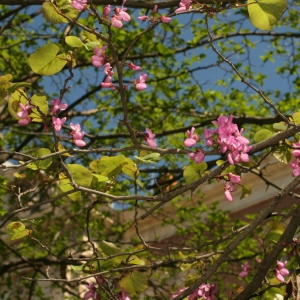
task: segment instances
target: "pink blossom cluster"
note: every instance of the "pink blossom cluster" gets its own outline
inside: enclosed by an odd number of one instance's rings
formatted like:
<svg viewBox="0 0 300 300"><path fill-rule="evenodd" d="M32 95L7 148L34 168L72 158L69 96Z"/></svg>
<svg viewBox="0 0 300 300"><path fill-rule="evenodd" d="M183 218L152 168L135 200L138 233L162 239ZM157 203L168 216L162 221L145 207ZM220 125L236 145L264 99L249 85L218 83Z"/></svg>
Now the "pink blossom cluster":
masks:
<svg viewBox="0 0 300 300"><path fill-rule="evenodd" d="M235 191L236 191L235 186L235 185L240 183L241 179L240 176L236 175L232 174L234 173L229 173L228 176L229 181L227 181L225 182L224 191L224 195L227 200L231 202L233 199L232 195L231 193Z"/></svg>
<svg viewBox="0 0 300 300"><path fill-rule="evenodd" d="M154 22L158 19L153 17L149 17L146 15L142 16L139 16L138 19L142 21L149 20L150 22ZM172 20L171 19L170 17L167 17L163 15L158 18L162 23L168 23ZM153 15L158 12L158 6L156 5L154 5L154 7L152 11L152 13Z"/></svg>
<svg viewBox="0 0 300 300"><path fill-rule="evenodd" d="M300 174L300 141L296 142L298 143L293 143L293 147L295 148L297 148L292 151L292 155L297 159L294 162L290 163L290 165L293 169L292 175L295 177L299 176Z"/></svg>
<svg viewBox="0 0 300 300"><path fill-rule="evenodd" d="M223 154L227 152L227 158L229 163L233 165L233 164L243 162L249 162L249 156L247 153L253 148L250 146L248 146L249 140L242 136L243 129L239 130L236 124L232 124L233 116L231 115L230 117L220 116L218 117L217 121L212 121L212 123L218 125L218 129L214 130L205 129L204 131L207 147L213 143L217 144L220 151ZM217 134L217 139L214 141L213 137L216 132Z"/></svg>
<svg viewBox="0 0 300 300"><path fill-rule="evenodd" d="M72 129L71 133L74 144L80 147L82 147L86 145L86 144L82 139L85 133L81 132L81 128L79 124L74 125L71 122L70 127ZM57 114L58 111L62 111L67 109L68 105L66 103L62 103L60 98L58 98L54 100L51 100L51 104L53 105L51 111L53 114ZM60 132L61 129L66 120L66 117L62 118L61 119L55 116L52 116L52 121L54 128L56 132Z"/></svg>
<svg viewBox="0 0 300 300"><path fill-rule="evenodd" d="M101 297L97 292L97 284L100 285L102 284L104 280L102 276L101 277L100 275L95 277L97 282L98 283L90 283L87 285L86 286L88 290L85 294L84 297L84 299L88 299L99 300L101 299ZM121 300L130 300L130 299L127 293L123 288L121 291L121 292L115 294L116 299Z"/></svg>
<svg viewBox="0 0 300 300"><path fill-rule="evenodd" d="M216 292L216 287L215 283L207 284L203 284L205 283L201 284L199 288L191 294L189 295L187 299L190 300L204 299L207 300L213 300L215 299L214 295ZM176 298L179 295L184 291L187 289L185 288L178 291L180 292L177 293L172 295L171 298L172 299Z"/></svg>
<svg viewBox="0 0 300 300"><path fill-rule="evenodd" d="M211 123L218 125L218 128L213 130L207 129L204 130L204 134L206 141L206 145L210 147L213 146L217 147L222 154L227 153L227 158L229 163L233 165L233 164L241 162L249 162L249 157L248 153L252 147L248 146L249 142L246 138L242 136L243 129L239 130L236 124L232 123L233 118L232 115L229 117L223 116L219 116L217 120ZM185 147L191 147L195 145L200 139L198 135L194 133L196 128L192 127L191 131L187 131L188 138L184 142ZM195 153L189 153L190 158L200 164L203 161L205 156L202 150L197 149Z"/></svg>
<svg viewBox="0 0 300 300"><path fill-rule="evenodd" d="M175 10L175 14L176 13L187 11L192 9L192 8L191 4L192 0L181 0L179 4L179 8Z"/></svg>
<svg viewBox="0 0 300 300"><path fill-rule="evenodd" d="M101 84L102 87L106 88L110 88L113 90L119 89L116 85L111 82L112 77L114 73L113 68L107 60L105 53L107 47L106 45L101 48L95 47L94 50L94 54L91 58L92 62L92 65L98 68L104 66L104 73L106 76L105 80ZM140 73L140 78L134 80L134 84L137 90L143 90L147 88L146 82L147 76L147 74L144 74ZM137 71L141 69L141 67L133 64L134 63L130 62L126 65L132 70ZM127 86L124 87L127 89Z"/></svg>
<svg viewBox="0 0 300 300"><path fill-rule="evenodd" d="M19 125L23 126L28 124L32 122L32 120L30 116L29 116L32 112L32 108L36 107L35 106L29 105L29 101L28 100L24 106L22 103L19 103L19 105L21 109L21 111L17 113L17 117L21 119L18 122Z"/></svg>
<svg viewBox="0 0 300 300"><path fill-rule="evenodd" d="M80 11L83 10L85 10L87 7L87 0L72 0L71 5L71 6Z"/></svg>
<svg viewBox="0 0 300 300"><path fill-rule="evenodd" d="M50 101L52 105L51 113L53 114L52 118L52 122L54 129L56 132L60 132L61 129L66 120L66 117L62 118L58 118L57 116L57 112L66 110L68 106L66 103L62 103L60 98L56 98L58 99L52 100ZM17 116L21 119L17 123L22 126L31 123L32 121L31 117L29 116L32 111L30 110L36 106L29 105L29 101L28 100L24 106L21 102L19 105L21 109L21 111L17 112ZM85 133L81 131L81 128L79 124L75 124L75 125L71 123L70 126L72 130L71 133L74 144L80 147L82 147L86 145L86 143L82 140ZM48 127L46 123L45 127L48 131Z"/></svg>
<svg viewBox="0 0 300 300"><path fill-rule="evenodd" d="M245 262L244 266L243 264L242 266L242 270L243 270L240 274L239 272L239 277L243 278L247 276L248 276L248 275L251 270L251 268L248 262Z"/></svg>
<svg viewBox="0 0 300 300"><path fill-rule="evenodd" d="M126 12L127 8L124 8L124 3L125 5L126 0L124 0L121 9L117 7L114 8L114 14L111 19L110 22L113 27L117 28L121 28L123 27L123 23L121 22L129 22L131 19L130 15ZM107 19L111 11L111 9L110 5L107 5L104 9L103 16Z"/></svg>
<svg viewBox="0 0 300 300"><path fill-rule="evenodd" d="M280 261L277 261L277 265L275 269L275 275L277 279L281 282L284 282L284 276L288 276L289 275L289 271L285 268L287 264L287 261L284 262L284 263Z"/></svg>

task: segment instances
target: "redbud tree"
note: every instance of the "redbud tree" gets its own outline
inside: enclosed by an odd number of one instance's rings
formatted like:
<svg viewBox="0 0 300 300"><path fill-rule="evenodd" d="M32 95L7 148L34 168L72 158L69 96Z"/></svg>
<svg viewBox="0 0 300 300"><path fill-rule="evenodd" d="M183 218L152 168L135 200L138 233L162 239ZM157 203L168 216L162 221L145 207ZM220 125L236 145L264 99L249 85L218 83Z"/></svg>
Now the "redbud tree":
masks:
<svg viewBox="0 0 300 300"><path fill-rule="evenodd" d="M300 182L299 45L300 27L296 1L277 0L221 1L204 0L158 1L62 0L1 0L0 33L1 169L1 226L1 299L251 299L297 299L300 261L297 234L300 221L297 188ZM261 179L262 185L276 189L269 202L262 204L256 215L245 214L236 219L230 215L230 207L237 201L248 201L255 192L246 180L247 174L253 174ZM289 182L284 185L271 182L264 170L267 160L290 168ZM220 192L228 211L220 210L217 202L205 206L205 190L221 187ZM153 229L151 223L174 230L165 236L146 234Z"/></svg>

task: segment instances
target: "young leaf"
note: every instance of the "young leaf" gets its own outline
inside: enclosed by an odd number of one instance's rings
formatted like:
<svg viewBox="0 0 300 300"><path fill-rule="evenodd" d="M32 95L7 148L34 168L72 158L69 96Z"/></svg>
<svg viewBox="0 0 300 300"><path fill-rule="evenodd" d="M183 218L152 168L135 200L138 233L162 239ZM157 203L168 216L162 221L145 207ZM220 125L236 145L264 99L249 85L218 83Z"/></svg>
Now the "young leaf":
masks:
<svg viewBox="0 0 300 300"><path fill-rule="evenodd" d="M31 116L33 122L44 122L43 115L42 117L41 112L45 117L48 113L48 101L46 100L46 96L45 96L41 94L34 94L31 99L31 103L36 107L38 107L38 109L36 108L32 108L32 113L30 114L30 118Z"/></svg>
<svg viewBox="0 0 300 300"><path fill-rule="evenodd" d="M84 187L90 187L92 180L93 177L91 172L86 168L81 165L77 164L67 164L67 167L75 182L77 184Z"/></svg>
<svg viewBox="0 0 300 300"><path fill-rule="evenodd" d="M255 133L254 140L255 142L259 142L267 139L273 135L273 134L270 130L266 129L263 129L259 130L259 131Z"/></svg>
<svg viewBox="0 0 300 300"><path fill-rule="evenodd" d="M144 162L145 163L152 163L157 164L155 163L159 162L160 158L160 153L152 153L141 157L133 156L140 161Z"/></svg>
<svg viewBox="0 0 300 300"><path fill-rule="evenodd" d="M100 175L102 175L110 177L118 174L122 171L122 167L121 163L125 160L125 156L123 155L117 155L119 156L114 156L110 157L106 156L101 157L98 163L98 171Z"/></svg>
<svg viewBox="0 0 300 300"><path fill-rule="evenodd" d="M129 294L136 295L140 295L148 286L148 279L144 272L134 271L132 273L125 276L120 280L119 285L126 290Z"/></svg>
<svg viewBox="0 0 300 300"><path fill-rule="evenodd" d="M74 48L79 48L85 45L83 43L78 37L74 36L67 36L65 39L66 43L70 46Z"/></svg>
<svg viewBox="0 0 300 300"><path fill-rule="evenodd" d="M292 152L290 148L284 144L277 146L274 150L273 155L277 160L286 164L288 164L290 161L292 157Z"/></svg>
<svg viewBox="0 0 300 300"><path fill-rule="evenodd" d="M31 54L28 60L30 66L32 70L36 73L41 75L45 75L49 76L57 73L66 65L67 61L67 55L65 54L57 55L59 48L57 45L50 43L45 45L44 45L38 49L37 50L37 51Z"/></svg>
<svg viewBox="0 0 300 300"><path fill-rule="evenodd" d="M207 168L207 164L204 162L202 162L199 164L194 163L186 167L183 173L183 175L187 184L191 183L196 180L200 178L204 175L204 172Z"/></svg>
<svg viewBox="0 0 300 300"><path fill-rule="evenodd" d="M251 195L252 191L252 190L251 186L247 185L244 185L242 188L242 194L240 198L241 200Z"/></svg>
<svg viewBox="0 0 300 300"><path fill-rule="evenodd" d="M248 11L250 20L253 25L259 29L264 30L272 30L273 27L278 21L287 7L287 3L286 0L262 0L258 1L252 0L248 0Z"/></svg>

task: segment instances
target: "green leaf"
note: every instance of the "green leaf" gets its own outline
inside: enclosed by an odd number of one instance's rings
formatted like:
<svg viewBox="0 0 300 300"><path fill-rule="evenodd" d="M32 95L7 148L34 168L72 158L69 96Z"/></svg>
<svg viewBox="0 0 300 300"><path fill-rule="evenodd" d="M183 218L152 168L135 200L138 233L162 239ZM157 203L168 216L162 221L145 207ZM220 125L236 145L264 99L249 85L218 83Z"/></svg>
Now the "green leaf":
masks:
<svg viewBox="0 0 300 300"><path fill-rule="evenodd" d="M122 172L132 178L136 180L139 175L139 170L134 162L129 158L125 158L124 162L123 160L122 163L123 167L122 168Z"/></svg>
<svg viewBox="0 0 300 300"><path fill-rule="evenodd" d="M65 39L66 43L70 46L74 48L79 48L84 46L84 44L78 37L74 36L67 36Z"/></svg>
<svg viewBox="0 0 300 300"><path fill-rule="evenodd" d="M2 102L7 95L13 91L9 91L9 89L11 85L10 80L11 82L12 76L11 74L7 74L3 76L0 76L0 105L4 104Z"/></svg>
<svg viewBox="0 0 300 300"><path fill-rule="evenodd" d="M158 44L156 47L157 51L162 55L171 55L175 53L174 50L168 47L167 47L163 44Z"/></svg>
<svg viewBox="0 0 300 300"><path fill-rule="evenodd" d="M285 230L286 228L283 223L277 222L271 222L269 225L271 226L271 230L265 235L264 240L264 244L267 245L271 242L273 243L277 243L279 239Z"/></svg>
<svg viewBox="0 0 300 300"><path fill-rule="evenodd" d="M45 117L48 113L48 101L46 100L46 96L37 94L34 94L31 99L31 103L36 107L38 107L38 109L36 108L32 108L32 113L30 114L30 118L31 116L33 122L44 122L44 120L42 117L41 112Z"/></svg>
<svg viewBox="0 0 300 300"><path fill-rule="evenodd" d="M241 200L251 195L252 191L252 190L251 186L247 185L244 185L242 188L242 194L240 198Z"/></svg>
<svg viewBox="0 0 300 300"><path fill-rule="evenodd" d="M88 169L81 165L77 164L67 164L67 167L75 182L77 184L81 186L89 188L91 184L93 178L92 174Z"/></svg>
<svg viewBox="0 0 300 300"><path fill-rule="evenodd" d="M142 188L144 187L144 183L138 179L137 178L135 182Z"/></svg>
<svg viewBox="0 0 300 300"><path fill-rule="evenodd" d="M22 90L16 90L15 92L11 94L8 100L8 110L11 116L16 119L19 120L19 119L17 116L17 112L22 110L21 109L19 103L25 104L26 103L28 98L26 93Z"/></svg>
<svg viewBox="0 0 300 300"><path fill-rule="evenodd" d="M82 45L89 51L93 50L95 47L100 45L100 42L98 41L92 41L94 42L89 42Z"/></svg>
<svg viewBox="0 0 300 300"><path fill-rule="evenodd" d="M250 0L248 2L248 11L250 20L253 25L259 29L264 30L272 30L273 27L278 21L287 7L287 3L286 0L262 0L258 1Z"/></svg>
<svg viewBox="0 0 300 300"><path fill-rule="evenodd" d="M121 163L125 160L125 156L123 155L117 155L119 156L114 156L110 157L106 156L101 157L98 163L98 171L100 175L102 175L110 177L118 174L122 171L122 167Z"/></svg>
<svg viewBox="0 0 300 300"><path fill-rule="evenodd" d="M96 178L97 182L104 182L109 181L109 178L108 177L97 174L92 174L92 176Z"/></svg>
<svg viewBox="0 0 300 300"><path fill-rule="evenodd" d="M292 157L292 152L290 148L284 144L278 146L274 149L273 156L279 161L283 163L288 164L290 161Z"/></svg>
<svg viewBox="0 0 300 300"><path fill-rule="evenodd" d="M75 271L83 271L83 270L85 266L85 264L81 265L71 265L71 268Z"/></svg>
<svg viewBox="0 0 300 300"><path fill-rule="evenodd" d="M57 73L66 65L67 61L67 54L56 55L58 54L59 48L57 45L50 43L45 45L44 45L35 52L31 54L28 61L31 68L34 72L41 75L45 75L49 76Z"/></svg>
<svg viewBox="0 0 300 300"><path fill-rule="evenodd" d="M135 265L144 265L146 264L144 260L141 259L134 255L133 256L129 256L131 257L127 260L127 257L126 260L124 262L128 263L126 264Z"/></svg>
<svg viewBox="0 0 300 300"><path fill-rule="evenodd" d="M129 294L136 295L140 295L148 286L148 280L147 276L143 273L138 271L133 271L130 275L126 275L120 280L119 285L126 290Z"/></svg>
<svg viewBox="0 0 300 300"><path fill-rule="evenodd" d="M19 88L28 88L32 87L31 83L25 82L18 82L11 84L12 85L8 88L8 92L11 93L12 93ZM0 87L1 89L1 85ZM0 96L1 98L1 94Z"/></svg>
<svg viewBox="0 0 300 300"><path fill-rule="evenodd" d="M26 229L24 224L20 222L11 222L13 223L9 223L6 227L6 230L9 235L11 235L11 240L14 240L22 238L29 235L32 231L27 229Z"/></svg>
<svg viewBox="0 0 300 300"><path fill-rule="evenodd" d="M259 142L267 139L271 137L273 134L270 130L266 129L262 129L257 132L256 133L254 137L254 141L257 142Z"/></svg>
<svg viewBox="0 0 300 300"><path fill-rule="evenodd" d="M145 163L150 163L157 164L155 163L159 162L160 158L160 153L153 153L143 156L139 157L135 156L134 157L140 161L144 162Z"/></svg>
<svg viewBox="0 0 300 300"><path fill-rule="evenodd" d="M186 167L183 173L183 175L187 184L191 183L200 178L204 176L204 171L207 170L207 164L204 162L202 162L199 164L194 163Z"/></svg>
<svg viewBox="0 0 300 300"><path fill-rule="evenodd" d="M117 254L121 254L121 249L119 248L114 244L110 242L102 241L99 244L100 249L101 249L106 256L116 255ZM108 261L112 261L107 263L112 263L113 267L116 267L121 264L124 259L127 256L122 255L118 256L117 256L108 260Z"/></svg>
<svg viewBox="0 0 300 300"><path fill-rule="evenodd" d="M68 21L67 19L57 13L53 6L50 2L44 2L42 6L43 16L45 19L47 21L52 24L56 24L67 23Z"/></svg>
<svg viewBox="0 0 300 300"><path fill-rule="evenodd" d="M300 124L300 112L295 112L297 113L294 113L292 117L295 123L296 124Z"/></svg>
<svg viewBox="0 0 300 300"><path fill-rule="evenodd" d="M66 192L70 191L74 189L72 185L70 184L70 180L63 175L63 173L62 172L59 176L60 179L59 184L59 188L63 191L61 192ZM69 194L68 195L69 198L75 201L76 200L80 200L81 198L81 193L82 192L79 191Z"/></svg>
<svg viewBox="0 0 300 300"><path fill-rule="evenodd" d="M44 2L42 6L43 15L44 17L49 23L54 24L68 23L69 21L58 13L50 2ZM71 6L70 6L69 2L60 1L56 1L58 9L67 16L73 19L77 17L78 15L78 10L77 10Z"/></svg>
<svg viewBox="0 0 300 300"><path fill-rule="evenodd" d="M38 169L42 169L44 170L48 168L52 163L52 158L48 158L44 160L40 160L32 163L26 166L29 168L34 170ZM51 154L51 151L49 149L45 148L40 148L40 149L36 151L34 157L38 158L46 155Z"/></svg>
<svg viewBox="0 0 300 300"><path fill-rule="evenodd" d="M287 125L286 127L285 122L284 124L282 123L274 123L273 125L273 129L276 131L284 131L287 129Z"/></svg>

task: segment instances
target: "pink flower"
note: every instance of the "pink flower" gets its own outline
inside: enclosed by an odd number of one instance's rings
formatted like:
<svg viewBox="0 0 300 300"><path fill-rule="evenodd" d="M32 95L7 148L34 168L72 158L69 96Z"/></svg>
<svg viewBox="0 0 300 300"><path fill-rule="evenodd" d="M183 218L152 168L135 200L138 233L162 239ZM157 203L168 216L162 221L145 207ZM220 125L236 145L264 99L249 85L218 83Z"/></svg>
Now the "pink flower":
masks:
<svg viewBox="0 0 300 300"><path fill-rule="evenodd" d="M174 13L182 12L188 10L189 10L193 7L190 5L191 1L192 0L181 0L181 2L179 4L180 7L174 11L176 12Z"/></svg>
<svg viewBox="0 0 300 300"><path fill-rule="evenodd" d="M187 130L187 132L188 138L184 141L184 145L187 147L191 147L195 145L199 140L199 136L196 134L194 134L195 128L193 127L192 126L191 131Z"/></svg>
<svg viewBox="0 0 300 300"><path fill-rule="evenodd" d="M197 149L195 153L193 152L187 154L188 156L198 164L199 164L204 160L205 156L205 155L202 150Z"/></svg>
<svg viewBox="0 0 300 300"><path fill-rule="evenodd" d="M227 200L231 202L233 199L233 198L231 194L233 192L237 189L234 188L234 185L230 182L226 182L225 184L224 191L224 195Z"/></svg>
<svg viewBox="0 0 300 300"><path fill-rule="evenodd" d="M122 291L116 295L117 299L120 300L131 300L128 295L126 291L122 288Z"/></svg>
<svg viewBox="0 0 300 300"><path fill-rule="evenodd" d="M213 135L218 131L216 130L204 129L204 134L206 141L206 145L210 147L211 145L212 147L214 141L213 139Z"/></svg>
<svg viewBox="0 0 300 300"><path fill-rule="evenodd" d="M53 100L50 101L53 106L51 111L54 115L58 110L62 110L62 111L67 109L68 105L65 103L61 103L61 101L58 97L57 99Z"/></svg>
<svg viewBox="0 0 300 300"><path fill-rule="evenodd" d="M145 82L147 78L147 74L144 74L144 76L141 72L140 74L140 78L138 79L134 79L134 84L137 90L143 90L147 88L147 84L146 86Z"/></svg>
<svg viewBox="0 0 300 300"><path fill-rule="evenodd" d="M158 6L156 5L154 5L152 12L152 13L156 13L158 10Z"/></svg>
<svg viewBox="0 0 300 300"><path fill-rule="evenodd" d="M148 128L146 128L146 132L145 137L146 142L149 147L157 147L156 140L155 142L155 137L156 135Z"/></svg>
<svg viewBox="0 0 300 300"><path fill-rule="evenodd" d="M104 18L107 18L111 11L110 6L110 4L108 5L104 8L103 15L104 13Z"/></svg>
<svg viewBox="0 0 300 300"><path fill-rule="evenodd" d="M300 157L300 141L297 142L299 143L294 144L296 143L293 143L293 147L295 148L299 148L298 149L294 149L292 152L292 155L295 157Z"/></svg>
<svg viewBox="0 0 300 300"><path fill-rule="evenodd" d="M240 176L236 175L232 174L234 173L230 173L229 172L228 177L232 184L239 184L241 180Z"/></svg>
<svg viewBox="0 0 300 300"><path fill-rule="evenodd" d="M100 49L97 47L94 48L94 55L91 57L92 63L95 67L99 68L104 65L105 61L105 53L104 53L107 47L106 45Z"/></svg>
<svg viewBox="0 0 300 300"><path fill-rule="evenodd" d="M104 66L104 73L110 76L113 76L114 72L110 64L111 63L106 63Z"/></svg>
<svg viewBox="0 0 300 300"><path fill-rule="evenodd" d="M162 16L161 15L160 20L162 23L167 23L171 21L171 18L170 17Z"/></svg>
<svg viewBox="0 0 300 300"><path fill-rule="evenodd" d="M75 9L79 10L83 10L86 9L87 5L87 0L72 0L71 6L72 5Z"/></svg>
<svg viewBox="0 0 300 300"><path fill-rule="evenodd" d="M128 65L129 68L135 71L137 71L141 69L141 67L139 66L134 65L131 61Z"/></svg>
<svg viewBox="0 0 300 300"><path fill-rule="evenodd" d="M292 176L295 177L299 176L300 174L300 158L297 158L294 162L290 163L290 165L293 169Z"/></svg>
<svg viewBox="0 0 300 300"><path fill-rule="evenodd" d="M56 132L59 132L60 131L62 126L66 120L66 117L65 117L61 119L57 118L54 116L53 115L52 120L53 124Z"/></svg>
<svg viewBox="0 0 300 300"><path fill-rule="evenodd" d="M117 7L115 7L114 12L115 10L115 15L112 17L111 22L112 26L117 28L121 28L123 25L122 21L123 21L127 22L131 20L131 18L129 14L125 12L128 9L124 8L124 3L125 5L126 0L124 0L121 9Z"/></svg>
<svg viewBox="0 0 300 300"><path fill-rule="evenodd" d="M174 294L171 296L171 299L174 299L175 298L179 295L188 288L184 288L177 291L179 292Z"/></svg>
<svg viewBox="0 0 300 300"><path fill-rule="evenodd" d="M106 77L105 81L101 83L101 86L105 88L109 88L114 89L114 87L116 87L111 81L111 76L106 76Z"/></svg>
<svg viewBox="0 0 300 300"><path fill-rule="evenodd" d="M17 113L17 118L18 116L21 120L18 121L18 124L22 126L29 124L32 120L29 116L33 110L30 110L36 106L29 105L29 101L28 100L24 106L22 103L19 103L19 105L21 109L21 111Z"/></svg>
<svg viewBox="0 0 300 300"><path fill-rule="evenodd" d="M85 286L89 289L88 290L85 294L84 297L84 299L89 299L98 300L102 299L100 297L100 295L98 295L96 290L95 283L89 283L89 284Z"/></svg>
<svg viewBox="0 0 300 300"><path fill-rule="evenodd" d="M199 288L198 287L198 291L194 292L195 295L195 292L197 296L207 300L215 300L214 295L216 292L216 285L214 283L208 284L203 284L205 283L201 284ZM195 298L193 299L197 299L199 298Z"/></svg>
<svg viewBox="0 0 300 300"><path fill-rule="evenodd" d="M242 267L243 270L240 274L239 272L239 277L243 278L247 276L251 270L250 266L248 262L245 262L244 266L243 264Z"/></svg>
<svg viewBox="0 0 300 300"><path fill-rule="evenodd" d="M138 19L142 21L148 20L149 18L149 17L145 15L143 16L139 16Z"/></svg>
<svg viewBox="0 0 300 300"><path fill-rule="evenodd" d="M287 265L287 261L284 262L284 263L280 261L277 261L277 265L275 269L275 273L276 277L280 282L284 282L284 277L282 276L287 276L289 275L289 271L284 267Z"/></svg>
<svg viewBox="0 0 300 300"><path fill-rule="evenodd" d="M75 124L75 125L71 123L70 126L70 127L72 130L71 134L73 139L74 144L80 147L82 147L86 145L86 144L82 139L85 134L84 132L81 132L81 128L80 124Z"/></svg>

